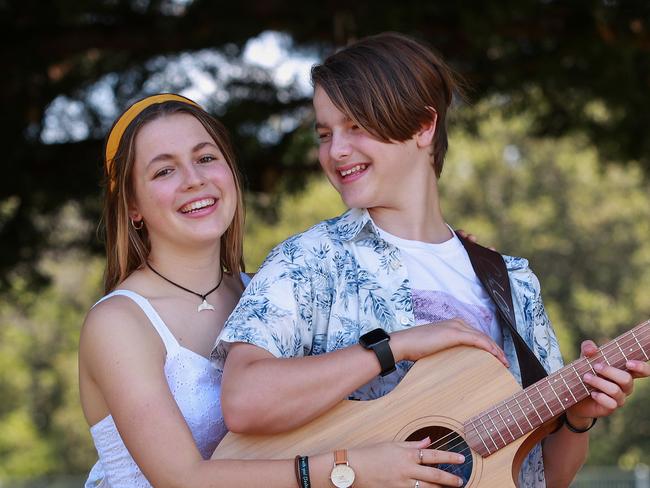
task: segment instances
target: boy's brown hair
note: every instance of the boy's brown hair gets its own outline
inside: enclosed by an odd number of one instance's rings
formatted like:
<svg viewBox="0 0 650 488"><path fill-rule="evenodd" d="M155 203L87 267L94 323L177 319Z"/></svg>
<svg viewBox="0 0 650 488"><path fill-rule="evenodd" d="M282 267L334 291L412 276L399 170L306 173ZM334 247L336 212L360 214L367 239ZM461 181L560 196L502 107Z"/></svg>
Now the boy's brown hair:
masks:
<svg viewBox="0 0 650 488"><path fill-rule="evenodd" d="M311 77L314 87L321 87L336 107L375 137L384 142L402 142L409 139L432 120L432 111L437 115L433 149L433 163L436 176L440 177L448 144L446 125L446 115L454 94L463 95L458 76L428 47L421 42L401 34L388 32L362 39L329 56L322 64L316 65L311 69Z"/></svg>

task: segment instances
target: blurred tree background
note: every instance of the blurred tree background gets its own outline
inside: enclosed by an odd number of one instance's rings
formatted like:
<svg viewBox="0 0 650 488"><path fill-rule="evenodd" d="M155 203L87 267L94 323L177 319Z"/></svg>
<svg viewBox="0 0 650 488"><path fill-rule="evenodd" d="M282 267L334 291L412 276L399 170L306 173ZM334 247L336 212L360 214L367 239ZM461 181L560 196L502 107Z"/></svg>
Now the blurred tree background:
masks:
<svg viewBox="0 0 650 488"><path fill-rule="evenodd" d="M576 357L582 338L609 339L650 316L650 137L650 3L618 0L449 2L408 0L363 2L162 0L0 1L0 23L6 73L0 80L3 113L0 137L4 151L3 176L0 180L0 481L85 472L96 457L78 402L76 360L78 332L86 310L101 295L102 243L97 236L101 195L101 160L103 137L117 114L132 100L159 91L177 91L195 99L223 120L232 133L247 184L248 225L245 248L248 267L255 270L272 244L342 210L342 203L317 172L309 89L303 79L311 64L340 44L388 29L412 34L431 43L465 78L470 88L467 103L459 104L451 122L450 152L441 181L444 212L453 226L467 228L504 253L527 256L543 285L545 300L568 359ZM650 463L649 383L638 382L635 394L623 410L594 429L589 463L630 467L640 462Z"/></svg>

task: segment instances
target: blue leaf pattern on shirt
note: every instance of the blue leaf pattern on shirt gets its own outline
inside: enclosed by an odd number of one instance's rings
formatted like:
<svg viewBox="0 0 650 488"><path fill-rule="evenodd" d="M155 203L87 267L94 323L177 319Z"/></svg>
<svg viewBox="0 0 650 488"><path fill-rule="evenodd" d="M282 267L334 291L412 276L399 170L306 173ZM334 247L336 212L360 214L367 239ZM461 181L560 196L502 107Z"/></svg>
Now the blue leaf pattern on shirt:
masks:
<svg viewBox="0 0 650 488"><path fill-rule="evenodd" d="M409 312L413 312L413 302L411 290L408 280L405 280L395 292L391 297L391 301L394 303L397 310L401 310Z"/></svg>
<svg viewBox="0 0 650 488"><path fill-rule="evenodd" d="M386 301L382 297L371 292L369 292L364 302L366 313L370 307L371 308L373 315L377 320L378 324L385 329L392 329L392 322L394 319L394 315L388 306Z"/></svg>

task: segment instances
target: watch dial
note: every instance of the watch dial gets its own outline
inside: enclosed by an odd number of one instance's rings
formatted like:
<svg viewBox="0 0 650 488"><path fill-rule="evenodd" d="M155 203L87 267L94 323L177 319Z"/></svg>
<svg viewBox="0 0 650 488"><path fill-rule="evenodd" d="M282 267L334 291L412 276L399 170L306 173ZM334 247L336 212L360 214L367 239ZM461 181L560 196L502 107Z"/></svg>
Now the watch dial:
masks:
<svg viewBox="0 0 650 488"><path fill-rule="evenodd" d="M360 337L360 343L366 348L379 342L383 340L389 340L390 336L381 328L377 328L365 334Z"/></svg>
<svg viewBox="0 0 650 488"><path fill-rule="evenodd" d="M349 488L353 484L355 477L355 473L349 465L343 464L339 464L334 467L331 473L331 480L334 485L338 488Z"/></svg>

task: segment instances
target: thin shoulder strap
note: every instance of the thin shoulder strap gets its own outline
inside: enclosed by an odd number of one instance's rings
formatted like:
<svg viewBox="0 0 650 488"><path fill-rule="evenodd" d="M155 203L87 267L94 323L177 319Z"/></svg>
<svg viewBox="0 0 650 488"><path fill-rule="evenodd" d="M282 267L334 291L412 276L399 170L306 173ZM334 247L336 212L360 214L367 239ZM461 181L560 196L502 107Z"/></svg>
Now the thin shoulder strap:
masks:
<svg viewBox="0 0 650 488"><path fill-rule="evenodd" d="M118 289L101 298L94 306L111 297L116 296L124 296L129 298L139 306L148 318L160 336L165 346L167 353L170 353L178 348L179 344L160 316L148 300L144 297L130 290Z"/></svg>
<svg viewBox="0 0 650 488"><path fill-rule="evenodd" d="M538 359L517 331L510 284L506 266L502 256L498 253L471 242L457 234L466 250L475 273L496 305L502 327L507 327L513 339L518 360L523 385L524 389L543 378L548 374Z"/></svg>

